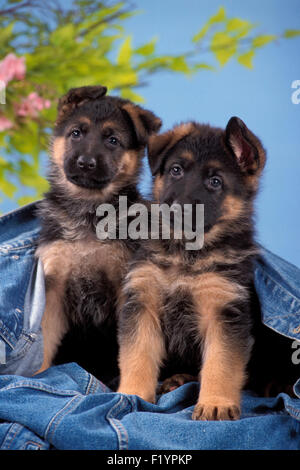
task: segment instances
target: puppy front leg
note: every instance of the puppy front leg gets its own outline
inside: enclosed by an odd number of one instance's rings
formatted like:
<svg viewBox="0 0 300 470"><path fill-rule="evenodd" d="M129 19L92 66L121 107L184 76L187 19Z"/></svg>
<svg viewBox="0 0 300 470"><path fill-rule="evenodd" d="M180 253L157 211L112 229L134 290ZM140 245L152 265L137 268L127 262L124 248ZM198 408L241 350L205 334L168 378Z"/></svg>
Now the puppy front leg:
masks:
<svg viewBox="0 0 300 470"><path fill-rule="evenodd" d="M159 291L152 275L150 278L139 270L132 277L126 289L125 298L125 302L120 314L119 333L119 342L120 350L119 354L120 382L118 392L127 394L138 395L143 399L150 402L155 402L155 395L160 367L165 353L165 348L163 335L161 329L159 314Z"/></svg>
<svg viewBox="0 0 300 470"><path fill-rule="evenodd" d="M63 303L64 295L64 284L58 282L58 283L51 279L51 285L46 287L46 305L44 314L42 320L43 346L43 362L41 367L37 373L39 373L45 370L51 366L59 345L68 328L68 324L67 319L64 313L64 307ZM46 279L46 285L47 283L47 277Z"/></svg>
<svg viewBox="0 0 300 470"><path fill-rule="evenodd" d="M59 345L68 328L68 323L64 308L65 283L70 271L71 265L74 255L70 243L66 243L59 241L46 245L41 245L38 249L36 254L42 261L45 275L46 303L44 314L42 320L43 346L44 352L42 365L37 373L40 373L51 366Z"/></svg>
<svg viewBox="0 0 300 470"><path fill-rule="evenodd" d="M120 343L119 364L121 377L118 392L133 395L137 395L146 401L154 403L159 372L164 353L164 346L161 332L156 330L156 327L146 315L142 315L133 334L122 338Z"/></svg>
<svg viewBox="0 0 300 470"><path fill-rule="evenodd" d="M229 339L225 332L221 322L212 322L207 329L204 342L203 363L200 379L201 383L199 397L192 416L193 420L234 420L239 418L240 414L240 400L241 392L245 379L245 372L248 359L248 354L249 348L239 344L239 339L234 337Z"/></svg>

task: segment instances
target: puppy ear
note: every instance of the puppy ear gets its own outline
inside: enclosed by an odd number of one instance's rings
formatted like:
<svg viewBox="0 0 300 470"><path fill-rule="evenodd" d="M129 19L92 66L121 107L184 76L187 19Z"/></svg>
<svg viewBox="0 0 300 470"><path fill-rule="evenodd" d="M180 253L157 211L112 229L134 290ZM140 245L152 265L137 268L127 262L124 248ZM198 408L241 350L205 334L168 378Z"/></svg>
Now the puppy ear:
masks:
<svg viewBox="0 0 300 470"><path fill-rule="evenodd" d="M173 131L169 131L159 135L150 136L148 144L148 160L152 175L155 175L159 171L163 161L166 153L168 149L172 147L172 142L174 139Z"/></svg>
<svg viewBox="0 0 300 470"><path fill-rule="evenodd" d="M58 105L58 113L57 122L59 122L72 112L75 108L81 105L85 102L89 100L95 100L100 98L106 94L107 88L103 86L99 85L100 86L86 86L77 88L73 88L69 90L67 94L60 98Z"/></svg>
<svg viewBox="0 0 300 470"><path fill-rule="evenodd" d="M134 128L138 144L143 146L147 144L150 135L154 134L159 131L162 124L162 120L152 112L132 103L127 103L121 108L125 112L129 118Z"/></svg>
<svg viewBox="0 0 300 470"><path fill-rule="evenodd" d="M171 130L159 135L151 136L148 143L148 159L150 168L153 176L161 169L165 157L168 151L169 151L182 139L186 136L192 133L195 128L193 121L187 123L181 124L176 126Z"/></svg>
<svg viewBox="0 0 300 470"><path fill-rule="evenodd" d="M232 117L228 123L225 132L225 142L227 146L236 159L242 171L252 175L258 172L260 173L264 166L266 159L266 154L259 139L250 131L242 120L237 117Z"/></svg>

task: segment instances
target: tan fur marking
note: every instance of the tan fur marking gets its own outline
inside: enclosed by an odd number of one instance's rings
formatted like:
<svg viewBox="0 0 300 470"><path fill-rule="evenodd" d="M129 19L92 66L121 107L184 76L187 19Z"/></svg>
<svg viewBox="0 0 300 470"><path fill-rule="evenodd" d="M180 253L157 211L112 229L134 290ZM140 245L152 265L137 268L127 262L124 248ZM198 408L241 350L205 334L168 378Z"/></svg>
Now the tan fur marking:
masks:
<svg viewBox="0 0 300 470"><path fill-rule="evenodd" d="M244 201L238 198L228 194L223 203L222 210L223 214L214 226L208 232L204 234L204 244L207 246L212 244L219 239L219 237L227 233L231 233L233 231L238 232L239 230L244 228L242 224L239 224L239 219L243 214L245 210L251 211L250 207L246 206Z"/></svg>
<svg viewBox="0 0 300 470"><path fill-rule="evenodd" d="M117 180L118 178L127 177L125 178L131 177L136 174L139 165L138 152L134 151L127 151L122 155L119 168L119 173L117 176Z"/></svg>
<svg viewBox="0 0 300 470"><path fill-rule="evenodd" d="M207 246L212 244L216 241L222 236L224 235L224 226L223 224L219 222L220 223L216 223L208 232L204 234L204 246Z"/></svg>
<svg viewBox="0 0 300 470"><path fill-rule="evenodd" d="M133 271L128 273L126 277L126 282L125 287L128 288L137 289L140 296L142 292L146 292L144 293L147 299L152 286L154 290L160 293L159 295L163 295L163 290L166 285L166 280L164 275L160 268L151 263L145 263L144 265L140 266Z"/></svg>
<svg viewBox="0 0 300 470"><path fill-rule="evenodd" d="M52 157L59 167L62 169L65 150L65 138L63 137L57 137L53 140L52 147Z"/></svg>
<svg viewBox="0 0 300 470"><path fill-rule="evenodd" d="M222 308L223 308L228 304L234 301L244 298L247 292L244 288L237 284L232 282L218 274L212 272L199 275L194 281L190 281L190 288L192 291L194 299L198 308L198 312L200 313L199 324L200 329L204 332L212 318L215 318Z"/></svg>
<svg viewBox="0 0 300 470"><path fill-rule="evenodd" d="M116 126L116 122L112 121L108 121L104 122L102 125L101 123L101 127L103 130L107 128L115 128Z"/></svg>
<svg viewBox="0 0 300 470"><path fill-rule="evenodd" d="M187 123L181 124L177 126L175 126L171 132L174 134L174 138L176 142L181 139L187 135L191 134L195 129L193 123L189 122Z"/></svg>
<svg viewBox="0 0 300 470"><path fill-rule="evenodd" d="M201 386L199 398L195 410L194 419L198 419L197 413L203 408L207 408L206 412L201 410L205 416L199 419L213 419L210 415L214 407L221 408L220 413L226 413L226 410L231 407L239 407L240 393L244 380L244 376L245 362L238 351L234 351L232 345L228 345L224 336L221 322L219 318L220 311L230 303L240 299L244 299L247 294L247 290L215 273L207 273L198 277L193 283L191 287L193 293L193 297L199 313L199 321L198 326L200 334L204 337L204 350L203 365L201 371Z"/></svg>
<svg viewBox="0 0 300 470"><path fill-rule="evenodd" d="M154 402L158 376L161 364L165 354L164 340L160 324L159 314L161 310L161 286L159 280L161 271L153 266L145 266L134 270L127 279L126 289L134 289L139 301L143 306L139 316L137 328L132 332L132 336L129 340L127 338L120 341L120 347L119 364L121 375L120 385L118 391L120 393L137 395L149 402Z"/></svg>
<svg viewBox="0 0 300 470"><path fill-rule="evenodd" d="M221 220L231 220L233 221L237 219L242 215L244 208L244 201L238 198L231 195L228 195L225 199L223 203L223 210L224 212L220 219Z"/></svg>
<svg viewBox="0 0 300 470"><path fill-rule="evenodd" d="M118 391L120 393L131 394L140 396L144 400L151 402L155 402L155 394L160 367L165 354L163 336L161 330L154 320L148 306L142 313L135 336L130 343L120 343L120 350L119 365L121 373L121 379Z"/></svg>
<svg viewBox="0 0 300 470"><path fill-rule="evenodd" d="M222 327L216 322L212 322L206 331L203 365L201 371L201 384L199 396L193 415L193 419L237 419L239 416L240 396L245 378L245 370L246 364L239 352L234 350L232 346L227 344L222 334ZM218 415L214 418L213 413Z"/></svg>
<svg viewBox="0 0 300 470"><path fill-rule="evenodd" d="M160 202L160 195L162 190L164 186L164 178L162 175L158 175L155 179L153 189L153 194L157 202Z"/></svg>
<svg viewBox="0 0 300 470"><path fill-rule="evenodd" d="M64 283L56 283L55 287L50 289L47 293L45 310L42 321L43 343L43 361L41 367L37 373L37 374L45 370L51 366L58 347L63 337L68 329L67 321L63 311L63 305Z"/></svg>
<svg viewBox="0 0 300 470"><path fill-rule="evenodd" d="M185 151L187 152L183 152L180 156L185 159L189 161L194 161L194 156L192 152Z"/></svg>
<svg viewBox="0 0 300 470"><path fill-rule="evenodd" d="M258 248L254 247L241 253L233 249L227 249L224 251L215 250L210 254L204 258L197 261L191 267L191 271L199 271L203 269L213 268L216 264L232 265L238 264L245 260L247 257L255 255L258 253Z"/></svg>

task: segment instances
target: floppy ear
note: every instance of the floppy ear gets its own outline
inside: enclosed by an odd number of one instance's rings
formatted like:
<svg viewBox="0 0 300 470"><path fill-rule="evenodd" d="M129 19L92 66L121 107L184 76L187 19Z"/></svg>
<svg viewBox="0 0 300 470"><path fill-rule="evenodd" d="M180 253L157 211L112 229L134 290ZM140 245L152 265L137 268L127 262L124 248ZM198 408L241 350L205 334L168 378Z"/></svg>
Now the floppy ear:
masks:
<svg viewBox="0 0 300 470"><path fill-rule="evenodd" d="M168 149L172 147L172 141L174 140L173 131L169 131L159 135L150 136L148 144L148 160L152 175L155 175L159 170L163 161L165 155Z"/></svg>
<svg viewBox="0 0 300 470"><path fill-rule="evenodd" d="M77 107L81 105L85 102L89 100L95 100L105 95L107 91L106 87L100 85L98 86L86 86L77 88L73 88L69 90L67 94L60 98L58 105L58 113L57 122L61 121Z"/></svg>
<svg viewBox="0 0 300 470"><path fill-rule="evenodd" d="M173 129L161 134L150 137L148 144L148 159L150 168L153 176L160 170L166 153L170 150L182 139L186 136L192 133L194 129L194 122L189 122L175 126Z"/></svg>
<svg viewBox="0 0 300 470"><path fill-rule="evenodd" d="M238 164L243 172L250 174L260 173L265 164L266 158L265 152L259 139L250 131L242 120L237 117L232 117L228 123L225 132L225 142L227 146L236 159Z"/></svg>
<svg viewBox="0 0 300 470"><path fill-rule="evenodd" d="M161 128L162 122L160 118L159 118L152 112L132 103L127 103L121 108L125 112L131 121L134 128L138 143L143 146L147 144L150 135L155 134Z"/></svg>

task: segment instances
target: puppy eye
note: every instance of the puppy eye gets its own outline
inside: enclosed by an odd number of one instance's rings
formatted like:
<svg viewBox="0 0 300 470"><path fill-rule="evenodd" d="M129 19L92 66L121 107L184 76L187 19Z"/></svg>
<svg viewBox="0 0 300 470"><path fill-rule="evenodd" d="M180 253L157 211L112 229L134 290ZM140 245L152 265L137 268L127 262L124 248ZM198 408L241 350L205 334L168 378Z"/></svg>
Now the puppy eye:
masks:
<svg viewBox="0 0 300 470"><path fill-rule="evenodd" d="M212 176L208 181L210 188L214 189L218 189L222 187L222 182L223 184L222 178L218 176Z"/></svg>
<svg viewBox="0 0 300 470"><path fill-rule="evenodd" d="M71 134L72 138L77 139L81 136L81 131L79 129L76 129L72 130Z"/></svg>
<svg viewBox="0 0 300 470"><path fill-rule="evenodd" d="M115 137L114 136L110 136L108 139L108 141L111 145L116 146L119 144L119 140Z"/></svg>
<svg viewBox="0 0 300 470"><path fill-rule="evenodd" d="M170 173L174 178L178 178L182 176L183 176L184 172L183 168L180 165L176 164L170 168Z"/></svg>

